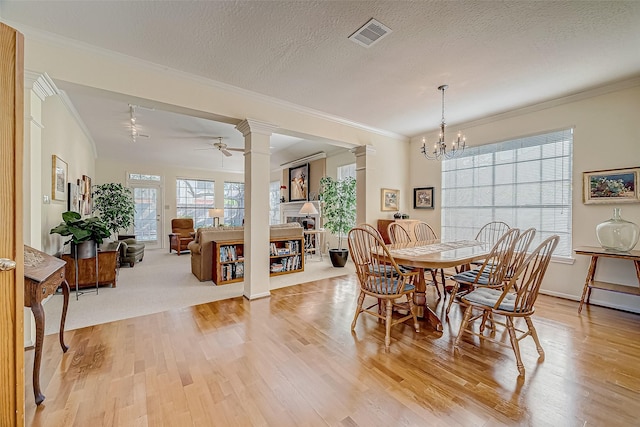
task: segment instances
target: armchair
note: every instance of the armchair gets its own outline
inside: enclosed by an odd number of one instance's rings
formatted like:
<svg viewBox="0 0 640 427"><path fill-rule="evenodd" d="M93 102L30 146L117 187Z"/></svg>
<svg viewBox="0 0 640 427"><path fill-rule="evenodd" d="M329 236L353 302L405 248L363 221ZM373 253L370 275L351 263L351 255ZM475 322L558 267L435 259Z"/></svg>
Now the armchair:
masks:
<svg viewBox="0 0 640 427"><path fill-rule="evenodd" d="M191 218L178 218L171 220L172 233L169 234L170 244L169 252L176 250L177 254L180 255L182 251L188 250L188 244L194 240L195 234L193 219Z"/></svg>
<svg viewBox="0 0 640 427"><path fill-rule="evenodd" d="M135 262L142 262L144 255L145 244L141 242L137 242L136 238L132 238L127 236L119 236L120 242L120 265L125 265L123 264L128 263L130 267L134 267Z"/></svg>

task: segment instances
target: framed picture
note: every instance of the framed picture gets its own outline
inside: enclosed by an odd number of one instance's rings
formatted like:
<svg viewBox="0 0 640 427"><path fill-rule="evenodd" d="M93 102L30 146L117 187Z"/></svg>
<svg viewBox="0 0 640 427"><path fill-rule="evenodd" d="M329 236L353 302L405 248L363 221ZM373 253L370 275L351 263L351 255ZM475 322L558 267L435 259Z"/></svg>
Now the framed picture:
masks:
<svg viewBox="0 0 640 427"><path fill-rule="evenodd" d="M390 189L386 189L382 188L381 191L381 211L399 211L399 190Z"/></svg>
<svg viewBox="0 0 640 427"><path fill-rule="evenodd" d="M85 175L82 176L81 185L82 189L80 191L82 194L83 205L83 209L80 213L84 215L90 215L92 211L92 206L91 183L91 178Z"/></svg>
<svg viewBox="0 0 640 427"><path fill-rule="evenodd" d="M638 184L640 177L640 167L635 168L606 170L583 172L583 202L586 204L605 204L628 203L636 203L640 202L640 198Z"/></svg>
<svg viewBox="0 0 640 427"><path fill-rule="evenodd" d="M424 187L422 188L414 188L414 200L413 198L414 209L434 209L434 187Z"/></svg>
<svg viewBox="0 0 640 427"><path fill-rule="evenodd" d="M66 162L65 162L56 155L52 155L52 200L64 201L66 200L67 184L67 178L68 166Z"/></svg>
<svg viewBox="0 0 640 427"><path fill-rule="evenodd" d="M308 186L309 168L309 164L305 164L291 169L289 169L289 179L290 183L289 190L289 201L308 201Z"/></svg>
<svg viewBox="0 0 640 427"><path fill-rule="evenodd" d="M67 211L73 211L81 214L81 209L78 188L78 184L70 182L68 184L68 188Z"/></svg>

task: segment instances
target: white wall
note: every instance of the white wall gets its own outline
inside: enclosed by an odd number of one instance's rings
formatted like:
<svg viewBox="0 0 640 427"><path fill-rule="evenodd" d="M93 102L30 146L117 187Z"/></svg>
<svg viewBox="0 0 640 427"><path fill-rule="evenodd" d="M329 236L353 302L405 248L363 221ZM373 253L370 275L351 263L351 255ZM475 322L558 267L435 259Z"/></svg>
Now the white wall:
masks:
<svg viewBox="0 0 640 427"><path fill-rule="evenodd" d="M171 231L171 219L176 218L176 179L181 178L214 180L215 202L216 207L223 207L224 195L224 181L239 182L244 182L244 174L232 173L175 167L171 167L143 164L132 164L122 160L104 159L98 157L96 164L96 184L113 183L121 183L126 185L126 178L128 173L137 173L157 175L162 176L162 224L158 234L163 247L168 249L168 235Z"/></svg>
<svg viewBox="0 0 640 427"><path fill-rule="evenodd" d="M572 216L573 246L599 246L595 233L595 225L611 217L613 206L622 208L622 217L640 225L640 204L598 205L586 205L582 203L582 175L583 171L636 167L640 166L640 80L627 82L625 88L606 93L606 88L587 98L578 96L529 108L477 124L460 125L471 145L476 146L557 129L574 127ZM411 187L432 186L436 188L436 208L434 212L411 210L411 217L424 219L437 227L441 224L439 215L441 179L440 162L426 160L419 153L421 142L416 137L411 144L410 181ZM575 299L580 299L590 258L576 255L574 264L552 263L543 286L543 291L550 294ZM633 263L606 259L600 259L596 279L610 282L638 286ZM640 312L640 298L595 290L592 295L591 302Z"/></svg>
<svg viewBox="0 0 640 427"><path fill-rule="evenodd" d="M62 213L67 211L67 202L54 200L51 196L52 180L52 156L56 155L67 163L68 167L67 182L73 182L85 175L94 178L95 162L93 148L90 141L78 124L75 118L69 111L60 97L56 95L46 98L42 105L42 122L44 127L42 131L41 166L42 173L41 177L42 191L50 197L50 203L42 205L42 250L47 253L52 254L62 251L65 238L56 234L52 235L49 234L50 229L62 222Z"/></svg>

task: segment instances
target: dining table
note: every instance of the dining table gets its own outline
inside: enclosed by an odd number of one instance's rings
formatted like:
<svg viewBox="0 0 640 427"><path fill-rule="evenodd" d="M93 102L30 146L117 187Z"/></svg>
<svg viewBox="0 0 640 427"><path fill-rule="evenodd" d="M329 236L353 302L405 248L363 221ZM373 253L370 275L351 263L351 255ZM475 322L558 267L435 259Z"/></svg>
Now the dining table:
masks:
<svg viewBox="0 0 640 427"><path fill-rule="evenodd" d="M424 269L437 269L457 267L459 272L469 269L470 263L483 259L490 253L490 244L474 240L443 241L439 240L430 240L399 243L387 245L391 255L398 265L412 267L419 270L415 286L414 301L418 316L427 320L438 332L443 330L442 321L428 304L426 297L426 285Z"/></svg>

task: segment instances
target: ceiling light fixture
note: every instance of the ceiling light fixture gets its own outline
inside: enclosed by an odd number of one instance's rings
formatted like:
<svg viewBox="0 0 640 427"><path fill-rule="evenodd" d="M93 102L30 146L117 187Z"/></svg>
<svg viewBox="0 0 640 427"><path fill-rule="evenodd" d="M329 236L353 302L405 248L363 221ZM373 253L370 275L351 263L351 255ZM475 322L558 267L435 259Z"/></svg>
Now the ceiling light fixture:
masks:
<svg viewBox="0 0 640 427"><path fill-rule="evenodd" d="M458 131L457 138L451 143L451 147L448 151L445 139L445 124L446 126L444 115L444 95L445 91L448 87L448 85L441 85L437 89L442 92L442 117L440 127L440 132L438 141L433 145L433 152L431 148L427 149L425 136L422 140L423 143L421 149L422 154L429 160L434 160L451 159L463 153L466 145L466 138Z"/></svg>
<svg viewBox="0 0 640 427"><path fill-rule="evenodd" d="M136 110L139 106L132 104L128 104L130 109L130 123L131 133L130 135L133 143L135 143L138 137L149 138L149 135L141 134L138 132L137 125ZM154 109L148 109L152 111ZM144 108L143 106L139 108Z"/></svg>

